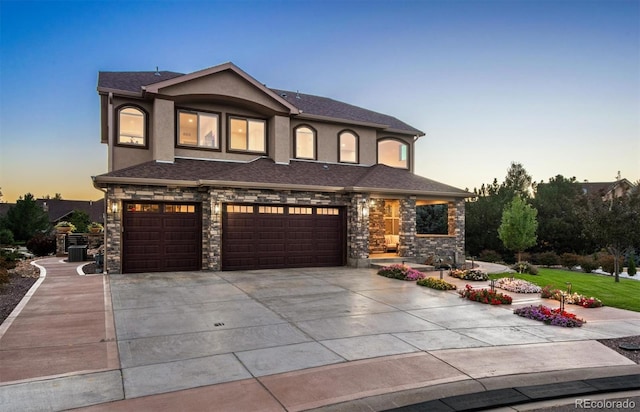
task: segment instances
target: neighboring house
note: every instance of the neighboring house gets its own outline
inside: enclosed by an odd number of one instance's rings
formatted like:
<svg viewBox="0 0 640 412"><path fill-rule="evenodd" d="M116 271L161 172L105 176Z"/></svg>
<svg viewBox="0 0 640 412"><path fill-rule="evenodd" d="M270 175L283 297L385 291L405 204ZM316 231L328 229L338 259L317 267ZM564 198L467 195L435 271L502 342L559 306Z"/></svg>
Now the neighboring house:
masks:
<svg viewBox="0 0 640 412"><path fill-rule="evenodd" d="M600 196L604 201L614 198L620 197L630 192L634 188L634 184L628 180L623 178L612 182L586 182L581 183L582 190L583 194L590 196Z"/></svg>
<svg viewBox="0 0 640 412"><path fill-rule="evenodd" d="M36 199L36 203L42 207L44 211L48 213L49 221L54 225L61 221L68 220L74 211L84 211L89 217L90 221L93 221L102 223L104 220L104 214L105 210L104 205L104 199L100 199L95 201L66 200L58 199Z"/></svg>
<svg viewBox="0 0 640 412"><path fill-rule="evenodd" d="M464 200L470 193L414 174L416 140L425 133L393 117L323 97L268 88L232 63L227 63L189 74L169 72L100 72L97 89L101 99L101 141L108 146L108 173L94 177L94 186L106 192L106 268L108 273L193 270L232 270L349 265L367 266L371 257L392 249L407 260L435 255L453 256L460 263L464 258ZM437 206L445 212L448 225L446 233L416 233L416 208ZM389 246L390 235L398 241Z"/></svg>
<svg viewBox="0 0 640 412"><path fill-rule="evenodd" d="M54 225L61 221L69 219L75 210L86 212L89 216L90 220L101 223L104 221L105 207L104 199L100 199L95 201L69 200L55 199L36 199L36 203L48 214L49 222ZM9 208L15 206L15 203L0 203L0 216L5 216Z"/></svg>

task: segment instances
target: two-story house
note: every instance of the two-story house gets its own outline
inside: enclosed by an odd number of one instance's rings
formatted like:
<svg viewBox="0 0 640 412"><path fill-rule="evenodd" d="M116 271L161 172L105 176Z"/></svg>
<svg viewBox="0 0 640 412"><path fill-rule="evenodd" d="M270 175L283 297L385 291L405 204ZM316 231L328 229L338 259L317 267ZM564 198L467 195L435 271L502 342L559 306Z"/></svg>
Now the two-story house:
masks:
<svg viewBox="0 0 640 412"><path fill-rule="evenodd" d="M459 262L464 258L464 200L470 193L414 174L416 140L425 133L393 117L323 97L268 88L233 64L227 63L189 74L170 72L100 72L97 89L101 100L101 139L108 147L108 173L94 177L94 185L106 193L105 264L108 273L197 270L232 270L349 265L364 267L375 254L393 251L406 258L453 254ZM435 216L445 225L417 225L416 216Z"/></svg>

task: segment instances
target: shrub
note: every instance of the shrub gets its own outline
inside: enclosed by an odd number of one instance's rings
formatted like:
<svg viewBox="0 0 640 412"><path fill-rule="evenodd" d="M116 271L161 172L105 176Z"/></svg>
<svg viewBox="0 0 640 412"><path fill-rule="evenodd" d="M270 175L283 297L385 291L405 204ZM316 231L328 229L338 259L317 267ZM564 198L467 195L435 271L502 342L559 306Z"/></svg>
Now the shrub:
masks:
<svg viewBox="0 0 640 412"><path fill-rule="evenodd" d="M560 262L560 258L553 250L548 252L542 252L536 256L536 264L548 267L558 265Z"/></svg>
<svg viewBox="0 0 640 412"><path fill-rule="evenodd" d="M49 236L42 234L38 234L28 241L26 245L27 249L31 251L34 255L39 256L46 256L56 251L56 240L55 236Z"/></svg>
<svg viewBox="0 0 640 412"><path fill-rule="evenodd" d="M454 269L450 272L450 276L465 280L478 281L485 281L489 279L488 275L484 272L478 269L472 269L466 270L458 269Z"/></svg>
<svg viewBox="0 0 640 412"><path fill-rule="evenodd" d="M603 268L602 269L602 270L613 275L615 270L614 265L614 258L612 255L608 254L603 254L598 257L596 264Z"/></svg>
<svg viewBox="0 0 640 412"><path fill-rule="evenodd" d="M635 276L636 272L637 273L634 255L630 253L628 267L627 272L629 276Z"/></svg>
<svg viewBox="0 0 640 412"><path fill-rule="evenodd" d="M514 314L527 318L544 322L546 324L564 327L580 327L586 322L575 315L559 309L551 309L542 305L537 306L531 306L519 308L514 310Z"/></svg>
<svg viewBox="0 0 640 412"><path fill-rule="evenodd" d="M599 266L595 259L591 256L584 256L580 258L579 263L584 273L590 273L595 270L598 269Z"/></svg>
<svg viewBox="0 0 640 412"><path fill-rule="evenodd" d="M515 270L519 273L525 273L533 275L537 275L538 273L538 268L533 265L527 262L519 262L517 263L510 268L514 270Z"/></svg>
<svg viewBox="0 0 640 412"><path fill-rule="evenodd" d="M13 245L15 241L12 233L11 230L7 229L0 229L0 245Z"/></svg>
<svg viewBox="0 0 640 412"><path fill-rule="evenodd" d="M433 289L442 290L455 290L456 286L447 282L443 280L430 277L425 278L417 281L417 285L428 287Z"/></svg>
<svg viewBox="0 0 640 412"><path fill-rule="evenodd" d="M573 253L563 253L560 257L560 263L562 266L567 268L571 270L574 267L579 265L581 260L581 256L578 255Z"/></svg>
<svg viewBox="0 0 640 412"><path fill-rule="evenodd" d="M545 286L541 289L541 298L555 299L558 300L561 293L561 291L557 289L552 288L552 286L549 285ZM558 298L555 297L558 296Z"/></svg>
<svg viewBox="0 0 640 412"><path fill-rule="evenodd" d="M423 273L404 265L398 264L387 266L382 268L378 270L378 275L396 279L412 281L416 281L425 278L425 276Z"/></svg>
<svg viewBox="0 0 640 412"><path fill-rule="evenodd" d="M502 261L502 259L501 255L497 252L493 250L482 250L479 255L478 260L488 262L497 262Z"/></svg>
<svg viewBox="0 0 640 412"><path fill-rule="evenodd" d="M466 298L470 300L493 305L508 304L512 304L512 299L510 296L488 289L473 289L471 285L466 285L464 290L458 291L461 298Z"/></svg>

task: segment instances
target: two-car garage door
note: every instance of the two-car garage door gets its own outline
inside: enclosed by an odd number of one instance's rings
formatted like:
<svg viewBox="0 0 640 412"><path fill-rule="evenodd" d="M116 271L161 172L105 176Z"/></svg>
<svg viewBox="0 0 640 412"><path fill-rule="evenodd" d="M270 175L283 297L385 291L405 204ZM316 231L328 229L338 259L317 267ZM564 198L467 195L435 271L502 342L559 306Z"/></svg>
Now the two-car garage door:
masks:
<svg viewBox="0 0 640 412"><path fill-rule="evenodd" d="M223 211L223 229L222 270L237 270L283 268L334 266L341 266L345 264L346 254L345 250L346 222L343 208L330 207L276 205L241 205L227 204Z"/></svg>
<svg viewBox="0 0 640 412"><path fill-rule="evenodd" d="M222 270L233 270L333 266L343 266L346 261L346 221L344 207L232 204L225 204L222 211ZM131 203L123 204L122 263L122 273L201 270L202 266L202 213L198 204L150 203Z"/></svg>

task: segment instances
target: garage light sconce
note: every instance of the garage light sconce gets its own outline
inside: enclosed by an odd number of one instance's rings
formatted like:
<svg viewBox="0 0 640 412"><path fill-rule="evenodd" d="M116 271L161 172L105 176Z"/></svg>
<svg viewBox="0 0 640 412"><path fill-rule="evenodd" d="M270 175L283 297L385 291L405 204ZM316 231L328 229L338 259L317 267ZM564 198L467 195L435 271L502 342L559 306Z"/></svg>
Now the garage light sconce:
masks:
<svg viewBox="0 0 640 412"><path fill-rule="evenodd" d="M117 214L118 212L118 203L116 202L112 202L111 205L111 211L113 214Z"/></svg>
<svg viewBox="0 0 640 412"><path fill-rule="evenodd" d="M363 220L367 218L369 214L369 208L368 204L366 200L362 200L361 204L360 205L360 214Z"/></svg>
<svg viewBox="0 0 640 412"><path fill-rule="evenodd" d="M214 210L213 210L215 215L219 215L220 213L220 206L217 202L214 206Z"/></svg>

